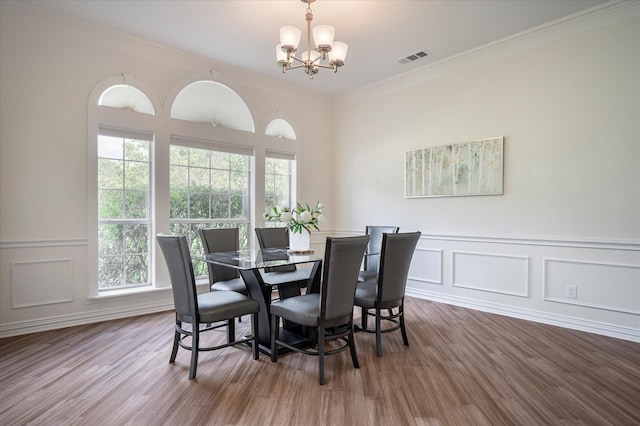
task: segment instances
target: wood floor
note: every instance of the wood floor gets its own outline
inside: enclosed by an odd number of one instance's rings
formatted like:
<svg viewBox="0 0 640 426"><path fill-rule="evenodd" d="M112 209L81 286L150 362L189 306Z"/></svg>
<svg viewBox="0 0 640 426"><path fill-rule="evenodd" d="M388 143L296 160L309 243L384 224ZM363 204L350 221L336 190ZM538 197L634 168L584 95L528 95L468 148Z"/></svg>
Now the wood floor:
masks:
<svg viewBox="0 0 640 426"><path fill-rule="evenodd" d="M317 384L317 358L294 354L283 356L274 364L264 355L254 362L248 347L235 347L201 354L196 380L188 381L189 352L181 350L175 364L169 364L174 313L170 312L3 339L0 343L0 425L17 425L337 425L640 425L640 344L505 317L417 299L409 298L406 303L410 347L403 346L399 331L383 335L383 358L375 357L375 336L363 333L356 334L361 369L353 369L348 351L327 358L325 386ZM224 341L224 331L215 331L213 340ZM243 321L238 327L247 328L250 321Z"/></svg>

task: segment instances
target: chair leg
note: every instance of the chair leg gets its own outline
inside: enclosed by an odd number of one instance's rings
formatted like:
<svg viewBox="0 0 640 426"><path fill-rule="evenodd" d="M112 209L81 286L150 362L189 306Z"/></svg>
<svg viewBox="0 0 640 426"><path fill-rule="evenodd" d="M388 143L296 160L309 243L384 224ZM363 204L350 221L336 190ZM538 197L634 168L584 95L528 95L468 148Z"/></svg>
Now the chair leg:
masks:
<svg viewBox="0 0 640 426"><path fill-rule="evenodd" d="M359 368L359 364L357 356L355 341L353 327L353 322L352 324L349 335L349 343L350 351L354 367L355 368Z"/></svg>
<svg viewBox="0 0 640 426"><path fill-rule="evenodd" d="M252 319L251 331L253 337L252 342L253 356L254 360L258 360L259 358L259 345L257 337L258 335L258 315L257 313L253 313L252 315L251 313Z"/></svg>
<svg viewBox="0 0 640 426"><path fill-rule="evenodd" d="M179 342L181 335L178 329L181 325L181 321L180 321L176 319L175 331L174 336L174 340L172 352L170 358L170 363L174 363L176 358L179 346Z"/></svg>
<svg viewBox="0 0 640 426"><path fill-rule="evenodd" d="M190 380L195 378L197 366L199 345L199 323L194 322L192 328L191 360L189 378Z"/></svg>
<svg viewBox="0 0 640 426"><path fill-rule="evenodd" d="M318 331L318 348L319 370L319 384L324 386L325 378L325 373L324 369L325 365L324 359L325 351L325 331L324 327L320 327Z"/></svg>
<svg viewBox="0 0 640 426"><path fill-rule="evenodd" d="M235 320L236 319L232 318L228 320L227 321L227 343L231 343L231 342L235 341Z"/></svg>
<svg viewBox="0 0 640 426"><path fill-rule="evenodd" d="M271 361L276 362L278 358L278 346L276 340L278 335L279 321L279 317L275 315L271 315Z"/></svg>
<svg viewBox="0 0 640 426"><path fill-rule="evenodd" d="M402 333L403 342L405 346L409 346L409 344L405 326L403 302L402 302L399 308L399 317L401 333Z"/></svg>
<svg viewBox="0 0 640 426"><path fill-rule="evenodd" d="M379 307L375 307L375 322L376 344L376 351L378 357L382 357L382 339L381 334L382 336L381 323L381 311Z"/></svg>
<svg viewBox="0 0 640 426"><path fill-rule="evenodd" d="M368 314L368 309L361 307L361 327L363 330L367 330Z"/></svg>

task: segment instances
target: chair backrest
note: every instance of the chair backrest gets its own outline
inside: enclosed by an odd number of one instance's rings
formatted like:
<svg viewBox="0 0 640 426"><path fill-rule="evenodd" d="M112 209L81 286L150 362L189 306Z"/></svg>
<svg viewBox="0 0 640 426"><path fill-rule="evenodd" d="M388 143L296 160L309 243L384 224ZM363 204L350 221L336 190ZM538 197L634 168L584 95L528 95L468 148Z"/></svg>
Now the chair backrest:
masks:
<svg viewBox="0 0 640 426"><path fill-rule="evenodd" d="M197 317L198 310L197 299L197 294L194 273L191 258L187 241L185 236L157 235L156 238L165 259L168 269L170 277L174 299L174 304L177 315L183 321L192 323Z"/></svg>
<svg viewBox="0 0 640 426"><path fill-rule="evenodd" d="M381 253L382 239L384 233L390 233L394 234L399 232L399 227L395 226L366 226L366 234L371 236L367 249L367 253ZM377 273L379 269L380 254L369 255L364 258L364 270Z"/></svg>
<svg viewBox="0 0 640 426"><path fill-rule="evenodd" d="M384 234L382 240L380 269L378 275L378 290L377 299L378 304L401 301L404 296L408 272L416 245L421 235L421 232L414 232L410 233Z"/></svg>
<svg viewBox="0 0 640 426"><path fill-rule="evenodd" d="M274 227L272 228L255 228L255 230L259 245L261 249L268 248L272 248L289 247L289 238L288 229L285 227Z"/></svg>
<svg viewBox="0 0 640 426"><path fill-rule="evenodd" d="M218 228L216 229L199 229L198 232L202 242L203 248L205 253L210 253L234 251L239 250L239 232L238 228ZM207 263L210 281L210 285L220 281L227 281L239 277L238 269L213 264L208 262Z"/></svg>
<svg viewBox="0 0 640 426"><path fill-rule="evenodd" d="M287 227L275 227L271 228L255 228L255 231L259 245L261 249L270 248L280 248L289 246L289 233ZM295 265L288 265L286 266L265 268L265 272L290 272L298 270Z"/></svg>
<svg viewBox="0 0 640 426"><path fill-rule="evenodd" d="M366 236L336 238L326 237L325 252L323 266L322 282L320 291L321 297L321 321L327 321L330 325L331 320L348 320L352 314L358 274L364 253L370 238Z"/></svg>

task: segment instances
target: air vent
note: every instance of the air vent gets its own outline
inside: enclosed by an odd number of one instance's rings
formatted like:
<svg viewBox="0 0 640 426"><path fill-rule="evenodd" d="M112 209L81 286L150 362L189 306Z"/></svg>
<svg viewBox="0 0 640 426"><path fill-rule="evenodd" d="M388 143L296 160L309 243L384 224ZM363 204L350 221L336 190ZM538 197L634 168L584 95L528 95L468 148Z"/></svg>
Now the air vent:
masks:
<svg viewBox="0 0 640 426"><path fill-rule="evenodd" d="M422 51L417 52L406 57L399 59L399 61L397 62L404 64L416 61L417 60L427 57L429 55L426 51L422 50Z"/></svg>

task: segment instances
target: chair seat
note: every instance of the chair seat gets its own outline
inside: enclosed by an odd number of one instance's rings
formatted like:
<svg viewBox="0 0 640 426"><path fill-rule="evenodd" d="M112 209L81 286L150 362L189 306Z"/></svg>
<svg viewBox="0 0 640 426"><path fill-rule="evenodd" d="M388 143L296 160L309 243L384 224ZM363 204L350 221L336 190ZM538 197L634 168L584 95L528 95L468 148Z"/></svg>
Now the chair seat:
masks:
<svg viewBox="0 0 640 426"><path fill-rule="evenodd" d="M234 291L245 295L248 294L246 286L242 278L236 278L231 280L223 281L219 281L215 283L210 287L212 291L216 290L217 291L219 290Z"/></svg>
<svg viewBox="0 0 640 426"><path fill-rule="evenodd" d="M220 290L206 293L198 295L198 304L201 323L212 323L228 319L258 312L259 310L259 302L237 292Z"/></svg>
<svg viewBox="0 0 640 426"><path fill-rule="evenodd" d="M320 293L311 293L303 295L287 298L271 304L271 314L280 317L284 317L298 324L305 326L317 326L319 322L320 312Z"/></svg>
<svg viewBox="0 0 640 426"><path fill-rule="evenodd" d="M377 271L372 271L364 270L359 272L358 279L359 282L367 282L371 281L373 282L377 281Z"/></svg>
<svg viewBox="0 0 640 426"><path fill-rule="evenodd" d="M356 287L354 303L355 305L367 308L374 308L375 306L377 294L377 282L359 282Z"/></svg>
<svg viewBox="0 0 640 426"><path fill-rule="evenodd" d="M309 280L313 268L301 268L294 271L288 272L261 272L263 280L266 284L272 285L276 285L289 283L293 282Z"/></svg>

